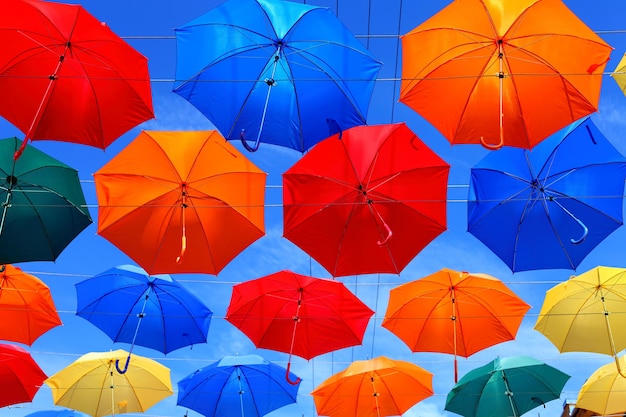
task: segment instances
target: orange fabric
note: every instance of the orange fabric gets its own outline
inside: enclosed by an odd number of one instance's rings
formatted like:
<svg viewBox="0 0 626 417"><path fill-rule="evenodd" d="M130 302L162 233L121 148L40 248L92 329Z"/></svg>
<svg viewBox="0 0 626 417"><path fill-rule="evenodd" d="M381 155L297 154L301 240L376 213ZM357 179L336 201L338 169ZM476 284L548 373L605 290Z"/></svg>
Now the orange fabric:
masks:
<svg viewBox="0 0 626 417"><path fill-rule="evenodd" d="M37 277L24 273L20 268L5 264L0 275L0 314L2 318L0 322L0 339L32 345L37 338L52 328L62 324L53 301L49 287Z"/></svg>
<svg viewBox="0 0 626 417"><path fill-rule="evenodd" d="M219 273L230 261L250 244L264 235L264 204L266 175L216 131L182 131L178 132L144 131L94 175L99 206L98 217L98 233L117 246L150 274L168 273ZM177 264L177 258L182 255L182 259Z"/></svg>
<svg viewBox="0 0 626 417"><path fill-rule="evenodd" d="M504 145L525 148L531 148L557 130L597 110L603 73L612 49L559 0L456 0L441 11L402 37L402 79L400 100L428 120L453 144L480 143L481 137L489 144L498 143L500 134L500 91L502 95L502 120ZM500 80L499 40L502 40L502 71L505 77Z"/></svg>

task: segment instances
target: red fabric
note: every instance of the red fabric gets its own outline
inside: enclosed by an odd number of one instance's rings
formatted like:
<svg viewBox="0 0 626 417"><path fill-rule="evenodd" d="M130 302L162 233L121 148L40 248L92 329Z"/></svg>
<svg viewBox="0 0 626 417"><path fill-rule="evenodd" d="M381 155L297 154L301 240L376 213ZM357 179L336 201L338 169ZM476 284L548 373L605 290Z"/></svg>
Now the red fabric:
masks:
<svg viewBox="0 0 626 417"><path fill-rule="evenodd" d="M0 344L0 408L9 405L32 401L35 395L47 377L38 365L26 350L16 345L4 344Z"/></svg>

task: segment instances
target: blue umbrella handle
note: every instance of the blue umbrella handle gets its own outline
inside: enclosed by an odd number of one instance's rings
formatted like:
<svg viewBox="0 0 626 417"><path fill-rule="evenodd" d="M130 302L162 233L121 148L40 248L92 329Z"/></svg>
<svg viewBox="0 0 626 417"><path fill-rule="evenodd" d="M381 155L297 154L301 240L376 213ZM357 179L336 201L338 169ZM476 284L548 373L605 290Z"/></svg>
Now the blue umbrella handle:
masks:
<svg viewBox="0 0 626 417"><path fill-rule="evenodd" d="M579 244L584 241L588 234L588 227L584 223L557 201L554 197L550 196L547 200L554 202L580 226L583 230L583 233L581 237L577 239L570 239L571 244Z"/></svg>
<svg viewBox="0 0 626 417"><path fill-rule="evenodd" d="M120 369L119 364L119 359L116 359L115 365L116 367L116 369L119 374L123 374L127 372L129 366L130 358L130 354L129 354L126 360L125 365L123 369Z"/></svg>
<svg viewBox="0 0 626 417"><path fill-rule="evenodd" d="M301 382L301 378L299 377L298 376L296 380L291 380L290 377L290 370L291 364L292 363L288 362L286 370L286 380L292 385L296 385L300 383Z"/></svg>
<svg viewBox="0 0 626 417"><path fill-rule="evenodd" d="M243 146L250 152L255 152L258 150L260 143L260 134L256 141L254 145L255 146L250 146L247 142L246 138L245 137L245 131L243 128L240 134L240 139Z"/></svg>

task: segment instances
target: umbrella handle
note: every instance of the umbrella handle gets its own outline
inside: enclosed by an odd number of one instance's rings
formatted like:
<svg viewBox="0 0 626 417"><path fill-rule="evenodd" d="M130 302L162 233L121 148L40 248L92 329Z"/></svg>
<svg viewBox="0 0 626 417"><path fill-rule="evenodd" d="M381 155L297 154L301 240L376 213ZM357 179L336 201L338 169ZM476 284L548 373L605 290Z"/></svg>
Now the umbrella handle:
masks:
<svg viewBox="0 0 626 417"><path fill-rule="evenodd" d="M504 126L500 125L500 133L499 142L496 144L490 144L486 142L483 136L481 136L480 141L481 145L487 149L490 150L498 150L503 147L504 143L504 136L503 127Z"/></svg>
<svg viewBox="0 0 626 417"><path fill-rule="evenodd" d="M119 359L116 359L115 364L116 369L119 374L123 374L127 372L129 366L130 358L130 354L129 354L126 360L125 364L124 369L120 369L119 364Z"/></svg>
<svg viewBox="0 0 626 417"><path fill-rule="evenodd" d="M389 240L392 237L393 233L387 223L383 221L383 225L386 231L387 231L387 235L384 240L380 241L376 241L379 246L382 246L386 244Z"/></svg>
<svg viewBox="0 0 626 417"><path fill-rule="evenodd" d="M301 382L301 378L299 377L298 376L296 380L291 380L290 377L290 370L291 364L292 363L288 362L286 370L286 381L292 385L296 385L300 383Z"/></svg>
<svg viewBox="0 0 626 417"><path fill-rule="evenodd" d="M240 134L240 138L241 142L245 149L246 149L250 152L256 152L259 148L260 142L257 138L257 140L254 145L255 146L250 146L247 142L247 141L245 137L245 131L243 128Z"/></svg>

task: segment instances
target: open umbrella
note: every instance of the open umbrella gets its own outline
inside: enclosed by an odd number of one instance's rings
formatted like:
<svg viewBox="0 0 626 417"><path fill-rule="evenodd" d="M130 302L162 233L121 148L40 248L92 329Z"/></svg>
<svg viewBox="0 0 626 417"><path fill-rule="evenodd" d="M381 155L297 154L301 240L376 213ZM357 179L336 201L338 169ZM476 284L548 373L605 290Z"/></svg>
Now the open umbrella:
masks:
<svg viewBox="0 0 626 417"><path fill-rule="evenodd" d="M157 350L166 354L174 350L197 343L205 343L212 315L211 311L194 295L168 275L149 276L142 269L129 265L122 265L75 284L77 296L77 315L87 320L105 332L115 342L131 343L126 365L135 344Z"/></svg>
<svg viewBox="0 0 626 417"><path fill-rule="evenodd" d="M147 60L103 23L87 12L82 6L35 0L4 1L0 7L0 41L4 47L0 59L0 88L2 95L0 114L25 133L24 147L28 140L50 139L85 144L103 149L128 130L153 117L151 91Z"/></svg>
<svg viewBox="0 0 626 417"><path fill-rule="evenodd" d="M126 413L143 412L173 393L169 369L154 360L135 355L127 371L122 375L115 370L115 362L126 358L128 353L122 350L107 352L91 352L82 356L44 381L51 388L54 404L81 411L95 417Z"/></svg>
<svg viewBox="0 0 626 417"><path fill-rule="evenodd" d="M505 145L530 149L555 131L597 110L604 68L613 49L577 17L561 0L525 0L510 2L487 0L456 0L402 37L402 79L400 100L429 121L453 144L481 143L491 149Z"/></svg>
<svg viewBox="0 0 626 417"><path fill-rule="evenodd" d="M52 328L62 324L56 309L49 287L37 277L23 272L20 268L9 264L0 266L0 314L2 318L0 322L0 339L32 345L37 338Z"/></svg>
<svg viewBox="0 0 626 417"><path fill-rule="evenodd" d="M438 352L454 354L455 383L457 381L457 355L468 357L481 350L499 343L514 339L523 318L530 306L517 296L501 281L488 275L455 271L445 268L433 274L391 289L388 306L382 326L388 329L406 343L413 352Z"/></svg>
<svg viewBox="0 0 626 417"><path fill-rule="evenodd" d="M287 378L292 354L308 360L316 356L343 348L361 344L363 336L369 320L374 312L362 302L342 282L300 275L290 271L281 271L264 277L247 281L233 286L232 295L226 314L226 319L249 337L256 347L289 353Z"/></svg>
<svg viewBox="0 0 626 417"><path fill-rule="evenodd" d="M468 209L468 231L480 240L508 265L513 272L519 271L554 268L573 269L605 238L623 224L622 203L626 173L626 158L615 149L587 117L543 142L532 151L510 148L489 154L471 169Z"/></svg>
<svg viewBox="0 0 626 417"><path fill-rule="evenodd" d="M611 74L611 76L616 83L624 94L626 95L626 53L625 53Z"/></svg>
<svg viewBox="0 0 626 417"><path fill-rule="evenodd" d="M403 123L355 127L328 138L318 144L283 174L284 226L284 237L296 244L336 277L357 274L380 273L400 273L411 260L429 243L446 229L446 199L448 174L450 166L431 150Z"/></svg>
<svg viewBox="0 0 626 417"><path fill-rule="evenodd" d="M249 245L264 235L264 206L266 174L259 169L216 131L142 131L132 142L94 174L99 208L98 213L98 233L119 248L150 274L171 273L202 273L217 274L236 256Z"/></svg>
<svg viewBox="0 0 626 417"><path fill-rule="evenodd" d="M622 330L626 324L626 316L622 313L626 312L626 269L612 267L598 266L577 276L573 276L568 280L560 283L546 291L546 295L534 328L548 338L560 352L592 352L614 356L618 369L626 375L626 369L621 370L617 354L626 348L626 334Z"/></svg>
<svg viewBox="0 0 626 417"><path fill-rule="evenodd" d="M621 375L616 363L612 362L602 366L596 370L589 376L580 389L576 402L576 408L592 411L598 415L606 416L611 415L624 415L626 411L626 378ZM624 357L620 357L618 360L622 369L626 369L626 361Z"/></svg>
<svg viewBox="0 0 626 417"><path fill-rule="evenodd" d="M85 413L78 412L74 410L66 409L60 409L56 410L46 410L34 412L26 415L25 417L86 417Z"/></svg>
<svg viewBox="0 0 626 417"><path fill-rule="evenodd" d="M331 376L320 384L311 392L319 415L334 417L354 416L367 417L398 416L402 414L420 401L433 395L432 380L433 375L429 372L416 365L406 361L394 360L381 356L369 360L355 361L344 370Z"/></svg>
<svg viewBox="0 0 626 417"><path fill-rule="evenodd" d="M295 403L299 385L289 384L285 378L285 369L256 355L226 356L210 365L196 371L182 379L178 384L178 405L187 407L207 417L231 417L237 415L248 417L260 417L286 405ZM291 379L300 379L292 374Z"/></svg>
<svg viewBox="0 0 626 417"><path fill-rule="evenodd" d="M0 407L26 402L31 402L47 376L26 350L18 346L9 344L0 344Z"/></svg>
<svg viewBox="0 0 626 417"><path fill-rule="evenodd" d="M526 356L514 356L516 357L498 358L487 364L472 370L462 377L447 395L445 409L466 417L496 417L509 416L518 417L527 412L559 397L564 386L570 376L536 359Z"/></svg>
<svg viewBox="0 0 626 417"><path fill-rule="evenodd" d="M177 45L176 79L180 81L173 90L192 104L209 119L228 140L241 140L248 150L256 150L261 142L288 147L304 152L316 143L337 131L364 124L375 79L381 65L329 9L279 0L229 0L205 14L175 30Z"/></svg>
<svg viewBox="0 0 626 417"><path fill-rule="evenodd" d="M21 158L16 161L13 157L22 142L16 138L0 139L0 200L2 207L0 211L0 264L34 261L54 261L73 239L92 223L76 170L31 146L25 147Z"/></svg>

